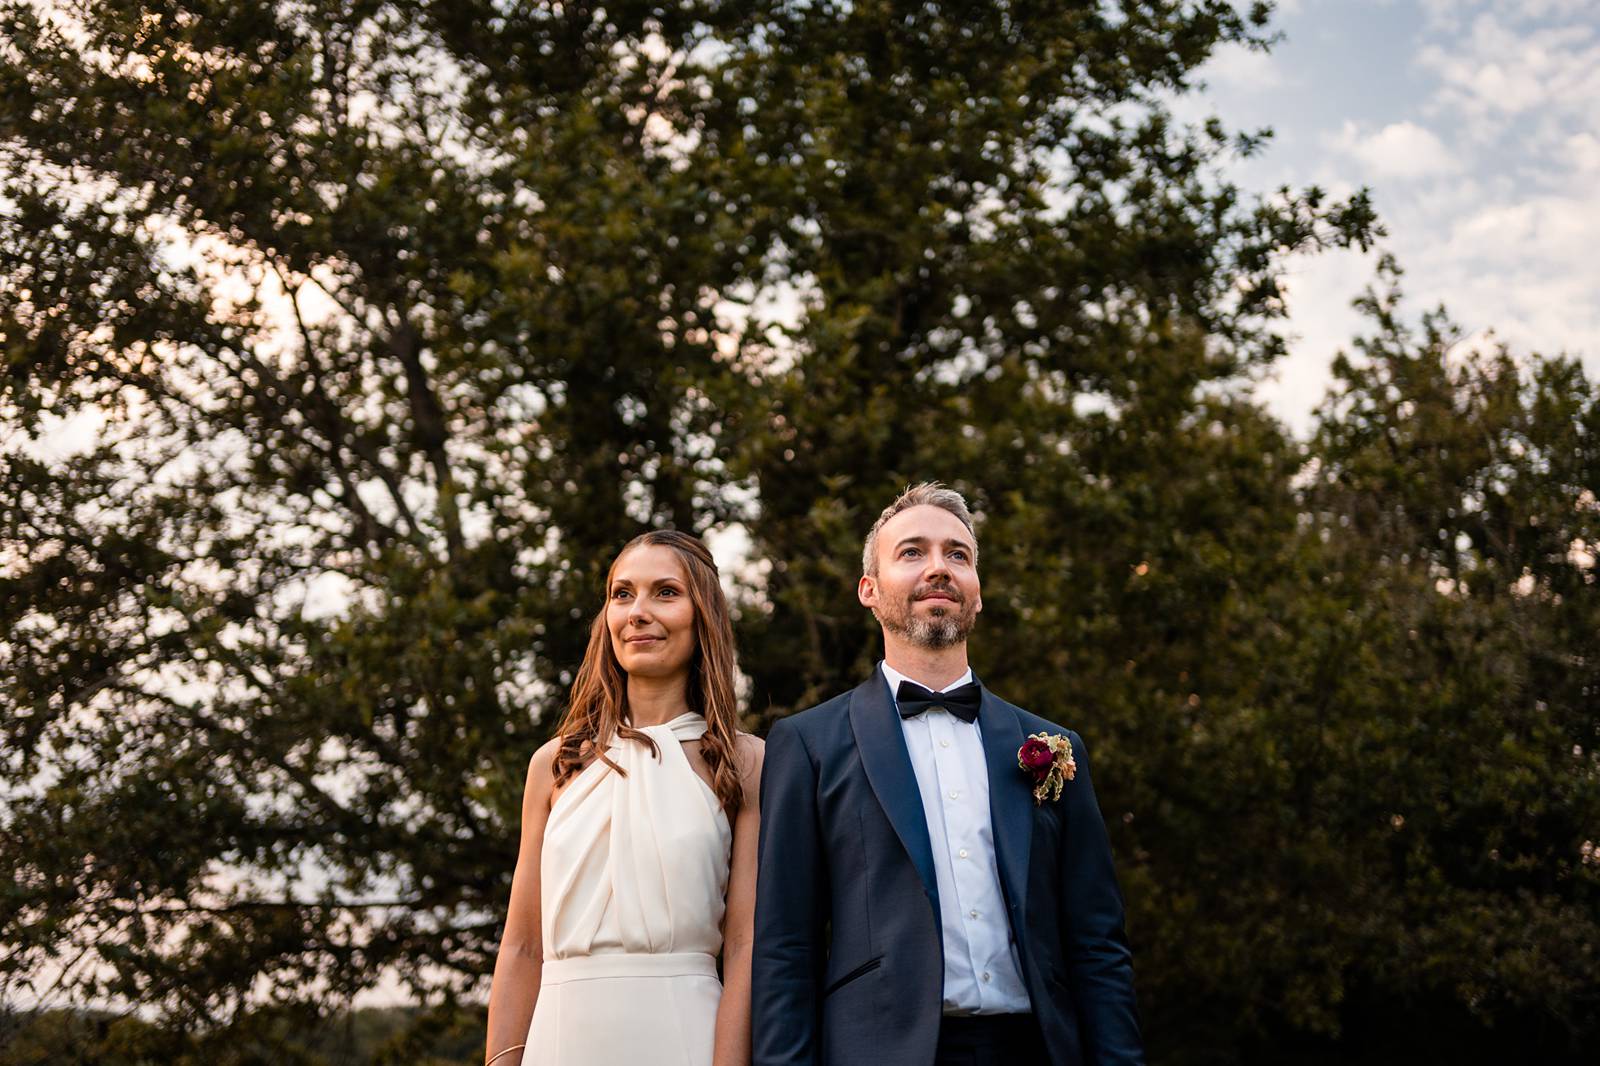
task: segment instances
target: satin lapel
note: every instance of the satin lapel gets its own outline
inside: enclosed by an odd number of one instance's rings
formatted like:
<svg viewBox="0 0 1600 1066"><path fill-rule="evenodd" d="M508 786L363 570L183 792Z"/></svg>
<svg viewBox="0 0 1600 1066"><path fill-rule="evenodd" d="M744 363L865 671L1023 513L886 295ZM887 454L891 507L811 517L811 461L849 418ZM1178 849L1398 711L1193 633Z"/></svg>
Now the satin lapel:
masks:
<svg viewBox="0 0 1600 1066"><path fill-rule="evenodd" d="M1018 753L1024 740L1020 722L1015 712L986 689L982 691L979 722L988 770L991 813L1000 877L1015 918L1020 919L1026 895L1033 826L1033 797L1025 775L1018 765Z"/></svg>
<svg viewBox="0 0 1600 1066"><path fill-rule="evenodd" d="M873 792L910 857L938 914L938 897L930 839L917 782L898 716L882 673L875 669L872 676L852 693L849 708L850 719L860 757Z"/></svg>

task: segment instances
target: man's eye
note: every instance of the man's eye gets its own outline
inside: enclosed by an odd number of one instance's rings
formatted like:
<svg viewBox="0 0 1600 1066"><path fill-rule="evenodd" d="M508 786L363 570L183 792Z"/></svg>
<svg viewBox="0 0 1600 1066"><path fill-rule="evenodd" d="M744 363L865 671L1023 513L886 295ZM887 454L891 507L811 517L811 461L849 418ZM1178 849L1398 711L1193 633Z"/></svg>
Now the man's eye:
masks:
<svg viewBox="0 0 1600 1066"><path fill-rule="evenodd" d="M950 555L955 558L965 561L968 555L963 551L957 550L951 552Z"/></svg>

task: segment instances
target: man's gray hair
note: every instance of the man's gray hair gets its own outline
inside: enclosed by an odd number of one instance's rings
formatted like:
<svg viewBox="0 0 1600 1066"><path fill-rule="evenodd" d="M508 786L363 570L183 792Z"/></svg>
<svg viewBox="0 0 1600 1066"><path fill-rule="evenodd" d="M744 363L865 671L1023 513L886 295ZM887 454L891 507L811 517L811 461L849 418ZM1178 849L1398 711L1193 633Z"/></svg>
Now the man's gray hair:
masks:
<svg viewBox="0 0 1600 1066"><path fill-rule="evenodd" d="M974 565L976 561L977 540L972 517L965 500L960 493L936 481L928 481L907 488L880 514L866 537L862 558L862 571L865 576L876 576L878 570L877 557L878 535L884 524L901 512L916 506L928 505L944 509L959 519L973 537Z"/></svg>

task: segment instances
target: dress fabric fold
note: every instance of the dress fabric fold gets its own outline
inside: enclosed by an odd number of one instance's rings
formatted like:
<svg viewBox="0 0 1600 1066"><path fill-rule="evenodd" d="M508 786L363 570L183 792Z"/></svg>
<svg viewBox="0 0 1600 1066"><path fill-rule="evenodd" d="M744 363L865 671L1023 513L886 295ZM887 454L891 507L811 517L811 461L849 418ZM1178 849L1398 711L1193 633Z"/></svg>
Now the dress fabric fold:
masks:
<svg viewBox="0 0 1600 1066"><path fill-rule="evenodd" d="M656 744L656 755L642 741L616 739L606 751L622 775L598 760L579 773L557 797L547 822L541 856L541 920L544 949L541 987L528 1035L525 1061L543 1066L588 1066L632 1062L710 1066L721 986L717 972L733 830L715 794L690 764L680 745L704 735L705 719L692 712L642 731Z"/></svg>

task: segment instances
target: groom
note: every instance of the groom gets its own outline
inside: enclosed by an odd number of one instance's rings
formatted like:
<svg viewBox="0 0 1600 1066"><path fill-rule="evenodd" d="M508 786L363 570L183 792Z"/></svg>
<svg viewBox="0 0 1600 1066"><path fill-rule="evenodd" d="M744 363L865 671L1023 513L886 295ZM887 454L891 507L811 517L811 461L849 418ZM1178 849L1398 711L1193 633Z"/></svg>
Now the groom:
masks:
<svg viewBox="0 0 1600 1066"><path fill-rule="evenodd" d="M967 660L966 640L982 605L973 522L961 495L934 482L908 489L882 513L866 539L858 597L882 625L886 659L859 688L773 725L766 745L752 981L752 1022L755 1066L806 1064L881 1066L1142 1064L1143 1060L1120 892L1080 736L1001 700L974 679Z"/></svg>

